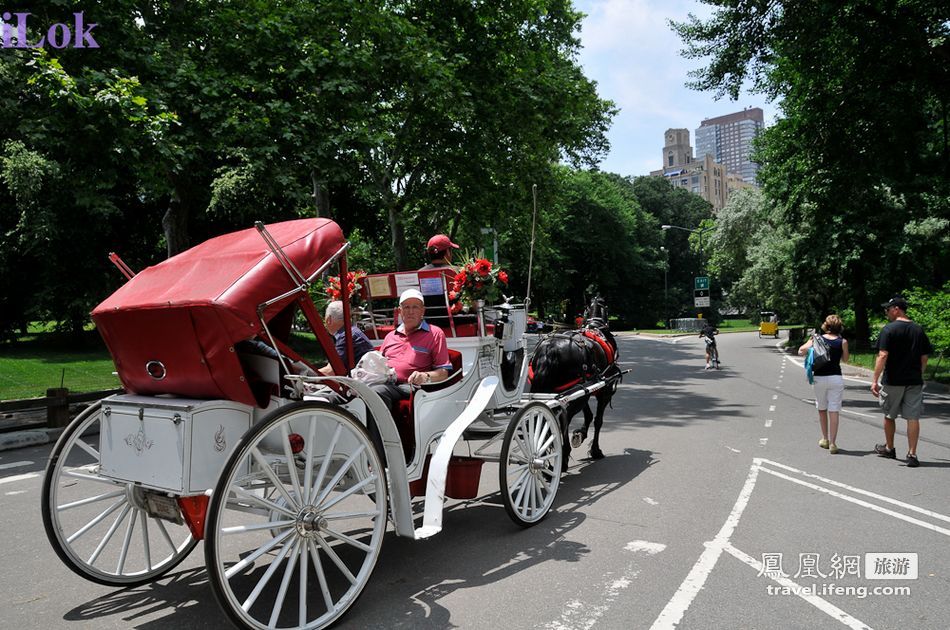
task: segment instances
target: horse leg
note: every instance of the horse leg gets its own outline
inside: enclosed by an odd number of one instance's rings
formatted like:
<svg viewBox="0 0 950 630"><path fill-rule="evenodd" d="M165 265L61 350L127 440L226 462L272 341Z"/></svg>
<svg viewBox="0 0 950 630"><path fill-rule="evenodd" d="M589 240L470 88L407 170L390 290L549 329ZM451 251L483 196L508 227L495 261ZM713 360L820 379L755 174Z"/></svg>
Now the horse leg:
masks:
<svg viewBox="0 0 950 630"><path fill-rule="evenodd" d="M583 441L587 439L588 431L593 419L593 415L589 406L589 400L584 400L582 407L582 410L584 414L584 423L582 429L576 430L573 433L571 437L571 445L575 448L579 448Z"/></svg>
<svg viewBox="0 0 950 630"><path fill-rule="evenodd" d="M597 397L597 407L594 419L594 436L590 450L590 455L592 459L600 459L606 457L599 446L599 438L600 432L603 422L603 417L606 406L610 401L610 397L606 396L602 397Z"/></svg>
<svg viewBox="0 0 950 630"><path fill-rule="evenodd" d="M560 419L562 439L562 473L566 473L568 470L570 455L572 448L571 440L568 439L569 426L571 418L570 414L569 410L562 410Z"/></svg>

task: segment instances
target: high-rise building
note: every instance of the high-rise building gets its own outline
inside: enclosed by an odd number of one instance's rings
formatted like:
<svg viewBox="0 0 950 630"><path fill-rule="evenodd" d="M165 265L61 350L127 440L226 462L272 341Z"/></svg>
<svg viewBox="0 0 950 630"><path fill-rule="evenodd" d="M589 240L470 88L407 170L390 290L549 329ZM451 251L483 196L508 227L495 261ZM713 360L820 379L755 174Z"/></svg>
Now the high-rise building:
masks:
<svg viewBox="0 0 950 630"><path fill-rule="evenodd" d="M739 112L703 120L696 130L696 154L698 160L708 154L717 162L726 166L728 171L738 174L748 184L757 185L756 178L759 165L750 160L753 139L764 129L764 117L762 108L748 108Z"/></svg>
<svg viewBox="0 0 950 630"><path fill-rule="evenodd" d="M663 149L663 168L650 173L651 176L666 177L674 187L681 188L700 196L711 204L715 213L725 206L729 195L733 190L749 186L740 177L728 172L725 166L715 161L710 154L698 159L694 159L688 129L669 129L664 133L665 145Z"/></svg>

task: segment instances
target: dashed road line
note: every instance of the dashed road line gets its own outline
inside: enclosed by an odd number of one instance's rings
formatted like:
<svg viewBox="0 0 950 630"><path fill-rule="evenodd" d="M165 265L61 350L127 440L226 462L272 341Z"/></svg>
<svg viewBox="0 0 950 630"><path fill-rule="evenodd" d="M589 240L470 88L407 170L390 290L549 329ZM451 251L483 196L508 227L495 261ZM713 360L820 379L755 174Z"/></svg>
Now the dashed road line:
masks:
<svg viewBox="0 0 950 630"><path fill-rule="evenodd" d="M4 484L9 483L36 478L40 476L38 473L24 473L26 474L16 475L0 479L0 484Z"/></svg>
<svg viewBox="0 0 950 630"><path fill-rule="evenodd" d="M0 464L0 470L9 469L19 467L29 466L35 463L31 461L19 461L17 462L13 462L5 464Z"/></svg>
<svg viewBox="0 0 950 630"><path fill-rule="evenodd" d="M773 418L769 418L765 420L765 428L771 428L773 422Z"/></svg>

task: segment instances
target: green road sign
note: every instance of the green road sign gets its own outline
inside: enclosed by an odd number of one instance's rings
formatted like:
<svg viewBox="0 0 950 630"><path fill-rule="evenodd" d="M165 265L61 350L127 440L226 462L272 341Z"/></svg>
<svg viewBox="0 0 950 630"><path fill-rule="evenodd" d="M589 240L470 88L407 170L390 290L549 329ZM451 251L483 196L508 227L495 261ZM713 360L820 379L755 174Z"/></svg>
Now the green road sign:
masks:
<svg viewBox="0 0 950 630"><path fill-rule="evenodd" d="M694 287L696 290L705 289L709 289L709 277L694 277Z"/></svg>

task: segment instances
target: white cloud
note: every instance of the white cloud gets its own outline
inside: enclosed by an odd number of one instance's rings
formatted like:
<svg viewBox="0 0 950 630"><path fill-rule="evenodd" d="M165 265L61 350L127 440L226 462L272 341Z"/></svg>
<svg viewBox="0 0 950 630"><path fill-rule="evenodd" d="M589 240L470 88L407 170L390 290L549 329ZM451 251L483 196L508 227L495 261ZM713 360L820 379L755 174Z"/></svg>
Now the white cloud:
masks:
<svg viewBox="0 0 950 630"><path fill-rule="evenodd" d="M612 147L610 153L601 165L601 169L628 175L641 175L661 167L662 134L669 128L689 128L692 134L704 118L730 113L746 107L758 106L764 109L767 123L774 117L775 107L766 103L764 97L745 94L737 103L727 100L715 101L712 94L693 91L685 87L689 70L703 65L700 61L684 60L679 53L683 44L669 26L668 20L683 21L690 12L702 17L709 17L711 8L694 0L577 0L576 7L588 15L583 22L581 37L583 48L578 58L587 76L597 82L600 95L615 102L620 109L609 135Z"/></svg>

